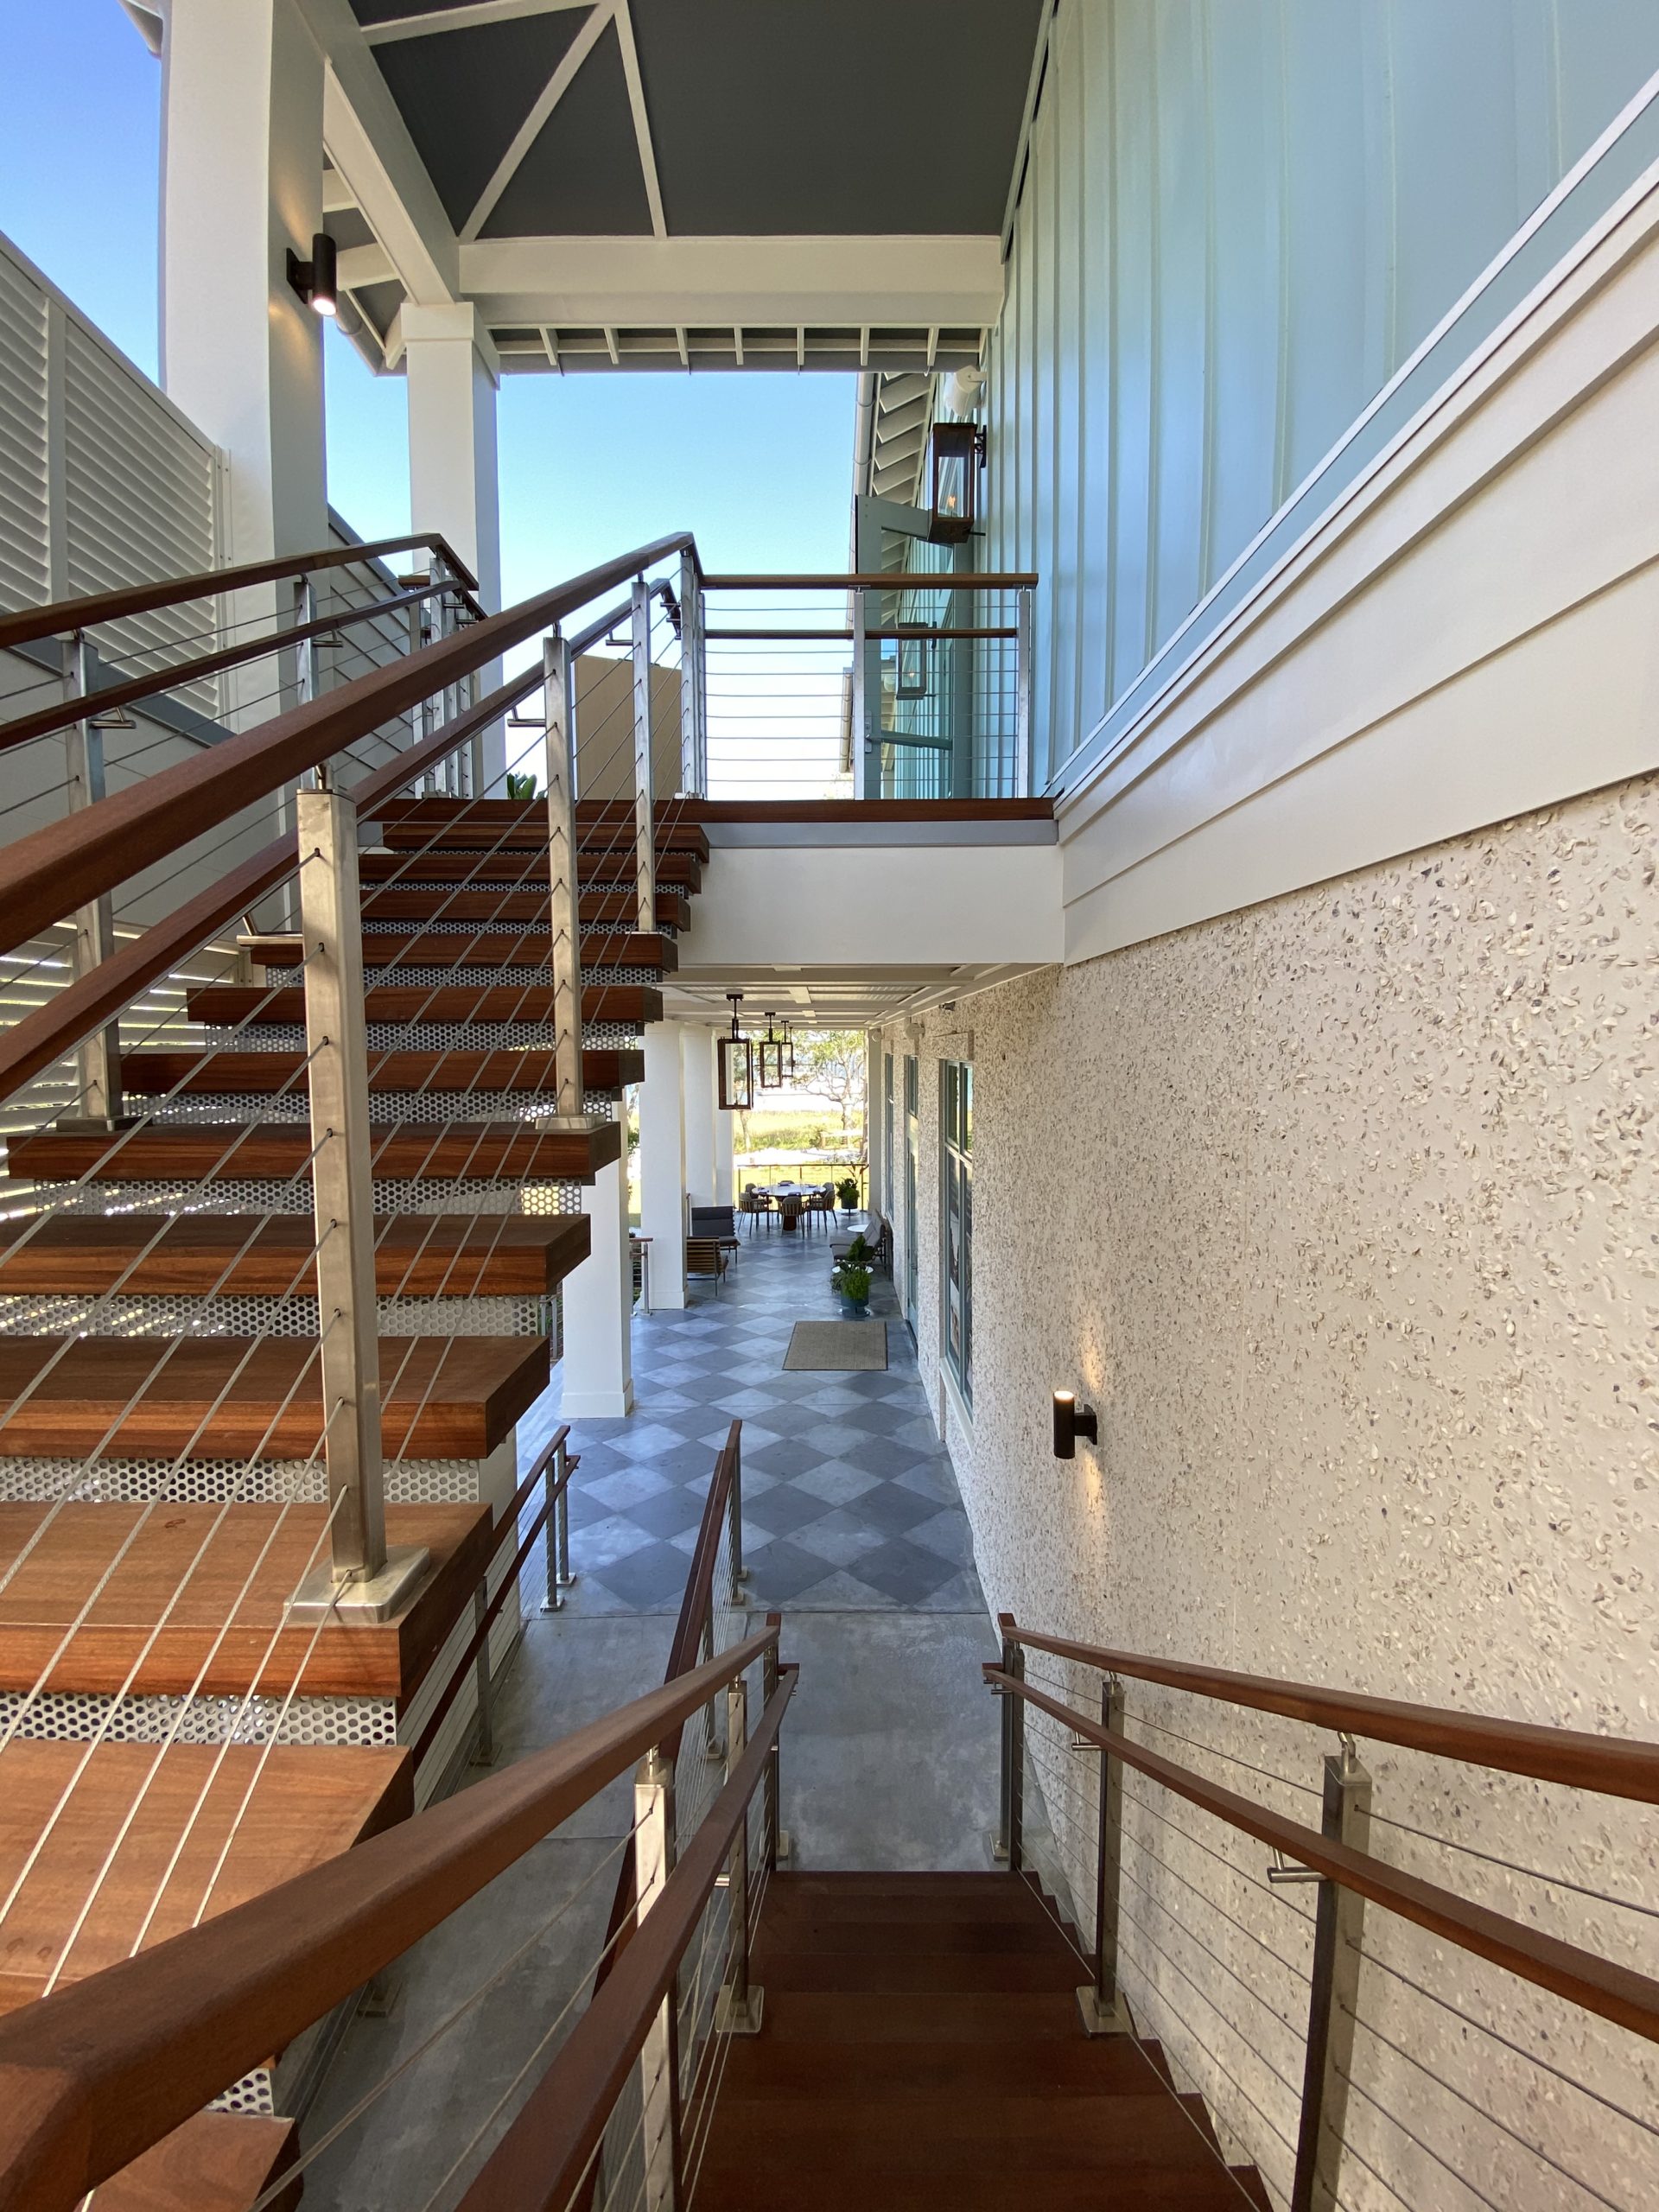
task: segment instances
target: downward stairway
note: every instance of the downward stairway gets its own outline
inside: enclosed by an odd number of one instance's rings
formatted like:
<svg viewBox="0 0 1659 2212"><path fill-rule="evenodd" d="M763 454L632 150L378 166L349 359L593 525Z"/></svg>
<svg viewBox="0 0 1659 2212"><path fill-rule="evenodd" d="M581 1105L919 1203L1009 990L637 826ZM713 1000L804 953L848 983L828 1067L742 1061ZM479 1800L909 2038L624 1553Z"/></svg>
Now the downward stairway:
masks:
<svg viewBox="0 0 1659 2212"><path fill-rule="evenodd" d="M1203 2100L1177 2093L1158 2045L1083 2033L1075 1990L1084 1968L1051 1906L1024 1878L1002 1873L774 1873L766 1891L751 1961L752 1980L765 1992L760 2034L731 2040L694 2201L701 2212L842 2212L859 2204L926 2212L1228 2212L1270 2203L1253 2169L1224 2167Z"/></svg>

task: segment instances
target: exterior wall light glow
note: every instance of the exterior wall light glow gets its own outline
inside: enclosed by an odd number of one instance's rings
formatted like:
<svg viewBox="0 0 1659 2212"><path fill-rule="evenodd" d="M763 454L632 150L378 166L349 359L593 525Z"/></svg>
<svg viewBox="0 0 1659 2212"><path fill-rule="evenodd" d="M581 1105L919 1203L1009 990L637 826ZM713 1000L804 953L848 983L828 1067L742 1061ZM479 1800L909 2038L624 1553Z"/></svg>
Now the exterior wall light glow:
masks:
<svg viewBox="0 0 1659 2212"><path fill-rule="evenodd" d="M311 260L302 261L290 248L287 258L288 280L292 289L321 316L334 317L338 314L337 274L337 251L334 239L324 232L313 236Z"/></svg>
<svg viewBox="0 0 1659 2212"><path fill-rule="evenodd" d="M1074 1392L1056 1389L1052 1395L1053 1452L1056 1459L1071 1459L1076 1457L1076 1439L1081 1435L1091 1443L1098 1443L1096 1414L1093 1408L1078 1405Z"/></svg>

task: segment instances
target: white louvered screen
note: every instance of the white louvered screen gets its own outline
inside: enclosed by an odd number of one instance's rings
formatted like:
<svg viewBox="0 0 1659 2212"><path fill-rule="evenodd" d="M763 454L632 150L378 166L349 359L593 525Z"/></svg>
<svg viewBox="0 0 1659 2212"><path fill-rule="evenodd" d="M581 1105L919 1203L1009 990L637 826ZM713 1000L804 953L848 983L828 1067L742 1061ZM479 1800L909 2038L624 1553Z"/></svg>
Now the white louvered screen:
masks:
<svg viewBox="0 0 1659 2212"><path fill-rule="evenodd" d="M213 452L86 329L67 318L64 328L65 498L67 591L73 596L150 579L209 570L215 563ZM97 639L102 658L118 665L149 669L208 649L217 619L212 599L162 609L100 628ZM210 716L219 712L218 684L210 679L181 688L176 696Z"/></svg>
<svg viewBox="0 0 1659 2212"><path fill-rule="evenodd" d="M216 451L139 372L102 338L6 240L0 238L0 607L12 609L214 568L218 561ZM206 647L217 615L212 599L102 627L93 639L104 658L121 667L149 668ZM210 716L220 710L216 681L181 688L176 696Z"/></svg>
<svg viewBox="0 0 1659 2212"><path fill-rule="evenodd" d="M48 468L47 299L40 289L3 251L0 251L0 610L10 611L45 601L50 596L49 523Z"/></svg>

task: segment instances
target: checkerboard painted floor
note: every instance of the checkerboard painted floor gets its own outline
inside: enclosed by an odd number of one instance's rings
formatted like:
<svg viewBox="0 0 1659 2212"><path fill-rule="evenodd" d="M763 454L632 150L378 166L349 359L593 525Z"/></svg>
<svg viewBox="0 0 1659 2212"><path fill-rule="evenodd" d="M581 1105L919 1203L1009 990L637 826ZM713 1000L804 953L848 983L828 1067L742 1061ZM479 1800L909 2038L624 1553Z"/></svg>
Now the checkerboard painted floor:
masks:
<svg viewBox="0 0 1659 2212"><path fill-rule="evenodd" d="M785 1374L781 1363L796 1319L836 1317L827 1237L764 1231L748 1237L717 1299L709 1283L695 1283L689 1308L636 1319L632 1341L636 1409L630 1420L575 1424L572 1441L582 1455L570 1508L574 1613L673 1611L677 1609L715 1456L733 1416L741 1417L744 1522L750 1608L983 1612L967 1523L950 1465L926 1411L912 1344L886 1277L877 1276L871 1311L890 1319L887 1373ZM536 1449L557 1416L556 1386L521 1433L521 1451Z"/></svg>

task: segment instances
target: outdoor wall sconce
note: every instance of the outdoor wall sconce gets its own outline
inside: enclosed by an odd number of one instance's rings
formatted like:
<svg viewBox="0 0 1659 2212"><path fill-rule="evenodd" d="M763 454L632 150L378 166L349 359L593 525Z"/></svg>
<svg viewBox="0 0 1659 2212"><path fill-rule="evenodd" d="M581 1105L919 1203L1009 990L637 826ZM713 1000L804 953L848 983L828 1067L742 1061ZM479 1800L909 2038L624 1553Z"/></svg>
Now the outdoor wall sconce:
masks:
<svg viewBox="0 0 1659 2212"><path fill-rule="evenodd" d="M716 1045L719 1109L725 1111L749 1111L753 1103L753 1066L751 1040L741 1032L738 1010L743 995L740 993L726 994L733 1007L730 1034L719 1037Z"/></svg>
<svg viewBox="0 0 1659 2212"><path fill-rule="evenodd" d="M763 1089L781 1089L785 1084L784 1038L775 1033L775 1015L768 1011L766 1036L757 1043L759 1085Z"/></svg>
<svg viewBox="0 0 1659 2212"><path fill-rule="evenodd" d="M1056 1459L1069 1459L1075 1458L1076 1440L1080 1434L1091 1443L1097 1443L1097 1419L1094 1408L1079 1406L1073 1392L1056 1389L1052 1395L1053 1452Z"/></svg>
<svg viewBox="0 0 1659 2212"><path fill-rule="evenodd" d="M287 257L288 282L299 298L321 316L334 317L338 314L337 274L337 251L334 239L324 232L313 236L311 260L303 261L289 248Z"/></svg>
<svg viewBox="0 0 1659 2212"><path fill-rule="evenodd" d="M931 433L931 520L928 535L933 542L957 543L969 537L976 522L978 475L986 458L986 435L983 427L970 422L936 422Z"/></svg>

